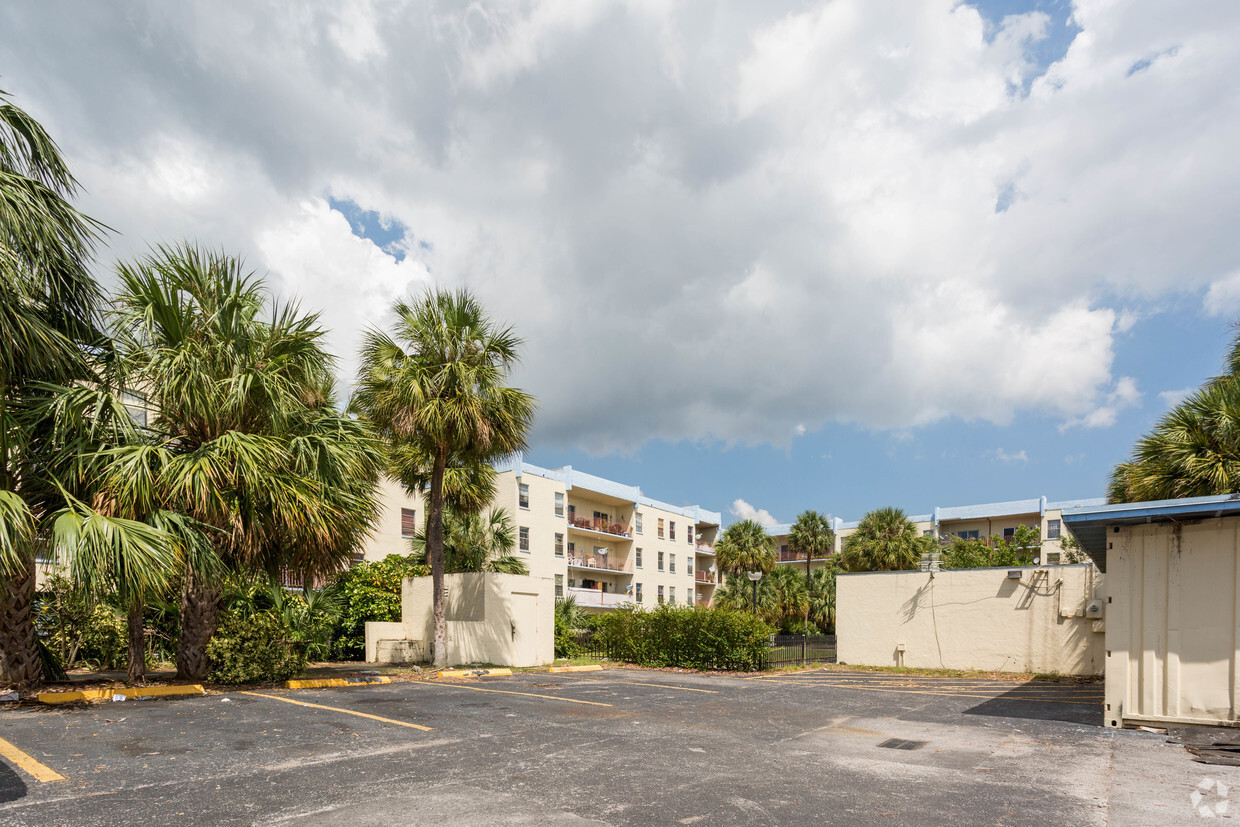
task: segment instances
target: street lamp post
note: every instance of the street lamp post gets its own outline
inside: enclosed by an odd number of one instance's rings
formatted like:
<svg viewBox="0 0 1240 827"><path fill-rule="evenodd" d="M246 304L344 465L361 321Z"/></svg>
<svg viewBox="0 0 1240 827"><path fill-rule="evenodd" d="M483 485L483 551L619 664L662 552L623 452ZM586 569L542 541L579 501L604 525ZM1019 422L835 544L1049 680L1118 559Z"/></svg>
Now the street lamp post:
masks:
<svg viewBox="0 0 1240 827"><path fill-rule="evenodd" d="M760 571L752 571L748 573L748 578L752 581L753 603L753 612L756 617L757 611L757 597L758 581L763 577L763 573Z"/></svg>

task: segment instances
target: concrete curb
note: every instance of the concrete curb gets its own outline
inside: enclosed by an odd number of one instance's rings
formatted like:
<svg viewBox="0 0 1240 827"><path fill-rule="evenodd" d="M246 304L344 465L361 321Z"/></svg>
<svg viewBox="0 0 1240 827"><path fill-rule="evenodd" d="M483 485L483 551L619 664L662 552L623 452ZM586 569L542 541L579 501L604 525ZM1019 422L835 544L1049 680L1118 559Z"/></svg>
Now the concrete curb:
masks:
<svg viewBox="0 0 1240 827"><path fill-rule="evenodd" d="M580 672L602 671L604 667L600 665L595 664L593 665L586 665L554 666L547 669L551 673Z"/></svg>
<svg viewBox="0 0 1240 827"><path fill-rule="evenodd" d="M291 689L328 688L335 687L357 686L387 684L391 683L391 679L387 677L366 677L362 678L303 679L287 680L284 687Z"/></svg>
<svg viewBox="0 0 1240 827"><path fill-rule="evenodd" d="M445 678L461 678L491 676L512 676L512 669L504 668L497 668L495 669L452 669L439 671L436 677Z"/></svg>
<svg viewBox="0 0 1240 827"><path fill-rule="evenodd" d="M204 695L206 690L200 685L179 685L175 686L129 687L118 689L88 690L65 692L39 693L35 699L39 702L49 704L58 704L75 702L140 700L155 697L194 695Z"/></svg>

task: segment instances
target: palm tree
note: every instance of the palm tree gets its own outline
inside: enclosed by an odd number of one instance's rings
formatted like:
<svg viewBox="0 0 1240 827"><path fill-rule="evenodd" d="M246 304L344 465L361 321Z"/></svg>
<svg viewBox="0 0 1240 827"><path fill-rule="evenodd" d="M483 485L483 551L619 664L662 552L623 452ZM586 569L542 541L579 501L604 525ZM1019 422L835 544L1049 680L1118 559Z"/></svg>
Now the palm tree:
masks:
<svg viewBox="0 0 1240 827"><path fill-rule="evenodd" d="M1240 334L1238 330L1226 359L1226 373L1214 378L1163 416L1150 432L1136 443L1131 460L1119 464L1113 469L1108 488L1108 499L1112 502L1136 502L1240 492Z"/></svg>
<svg viewBox="0 0 1240 827"><path fill-rule="evenodd" d="M78 187L54 141L38 123L0 92L0 343L0 515L0 684L29 685L41 680L42 668L32 619L36 543L48 547L56 513L66 507L65 484L50 478L48 431L33 429L20 420L29 402L49 395L44 383L63 383L93 378L85 347L98 341L97 308L99 290L88 269L102 226L78 212L69 204Z"/></svg>
<svg viewBox="0 0 1240 827"><path fill-rule="evenodd" d="M804 621L809 609L809 594L807 588L807 579L796 570L786 566L777 568L760 581L760 590L767 587L774 595L774 610L762 618L767 622L777 627L787 630L798 622Z"/></svg>
<svg viewBox="0 0 1240 827"><path fill-rule="evenodd" d="M493 509L486 516L447 506L444 515L444 574L475 572L487 572L525 575L529 573L524 561L512 554L516 546L516 529L506 510L502 508ZM426 531L420 531L412 539L416 562L424 563L426 552Z"/></svg>
<svg viewBox="0 0 1240 827"><path fill-rule="evenodd" d="M712 602L712 606L733 611L749 613L753 611L755 590L753 584L745 574L726 574L723 584L717 590ZM778 616L779 597L764 576L756 588L757 612L758 617L766 619Z"/></svg>
<svg viewBox="0 0 1240 827"><path fill-rule="evenodd" d="M827 634L834 633L835 619L836 577L838 570L835 560L830 560L826 567L811 572L807 582L809 604L808 621Z"/></svg>
<svg viewBox="0 0 1240 827"><path fill-rule="evenodd" d="M840 559L840 567L845 571L892 571L917 569L922 554L934 550L933 538L921 536L914 525L899 508L885 507L870 512L863 517L855 533L845 538Z"/></svg>
<svg viewBox="0 0 1240 827"><path fill-rule="evenodd" d="M372 330L364 340L355 408L380 431L394 460L404 458L410 465L391 469L408 489L408 480L429 480L429 502L425 541L433 577L434 665L447 665L445 604L443 591L445 475L449 466L465 468L485 464L524 449L536 406L532 396L503 384L516 361L521 341L509 328L496 325L469 291L431 290L413 303L398 302L393 309L396 320L395 335ZM402 446L411 446L417 449L402 451Z"/></svg>
<svg viewBox="0 0 1240 827"><path fill-rule="evenodd" d="M727 527L716 545L716 558L719 569L722 573L741 575L747 572L770 572L776 564L775 539L768 534L763 526L752 520L740 520Z"/></svg>
<svg viewBox="0 0 1240 827"><path fill-rule="evenodd" d="M210 671L205 649L218 624L221 595L217 558L225 568L240 571L293 572L308 584L343 568L376 516L375 490L381 457L378 442L366 424L336 412L331 392L332 361L324 349L316 316L270 300L261 279L244 272L239 259L187 245L159 248L136 264L119 266L121 288L112 322L118 353L131 386L149 390L152 410L145 442L113 448L101 473L103 494L138 515L153 514L155 503L202 526L213 554L185 554L181 579L181 626L177 652L177 676L199 680Z"/></svg>

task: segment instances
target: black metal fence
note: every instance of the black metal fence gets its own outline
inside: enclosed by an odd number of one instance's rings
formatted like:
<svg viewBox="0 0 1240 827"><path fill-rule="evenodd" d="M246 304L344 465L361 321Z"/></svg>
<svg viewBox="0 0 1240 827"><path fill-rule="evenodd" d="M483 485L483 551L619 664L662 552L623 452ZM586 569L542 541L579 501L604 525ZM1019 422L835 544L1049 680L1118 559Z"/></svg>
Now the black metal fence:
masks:
<svg viewBox="0 0 1240 827"><path fill-rule="evenodd" d="M836 661L836 635L774 635L763 667L767 668L814 663L832 663Z"/></svg>

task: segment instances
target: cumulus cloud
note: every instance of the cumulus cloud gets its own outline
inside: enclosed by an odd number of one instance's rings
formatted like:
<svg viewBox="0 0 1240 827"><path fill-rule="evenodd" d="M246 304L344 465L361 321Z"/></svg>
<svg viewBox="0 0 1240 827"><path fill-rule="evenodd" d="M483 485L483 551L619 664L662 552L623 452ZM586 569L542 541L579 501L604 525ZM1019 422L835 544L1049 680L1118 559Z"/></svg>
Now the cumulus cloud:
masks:
<svg viewBox="0 0 1240 827"><path fill-rule="evenodd" d="M1167 409L1174 408L1186 399L1198 389L1193 387L1179 389L1162 391L1158 395Z"/></svg>
<svg viewBox="0 0 1240 827"><path fill-rule="evenodd" d="M985 456L996 462L1011 464L1017 463L1022 464L1027 464L1029 459L1025 450L1021 450L1014 452L1010 452L1006 451L1002 448L998 448L991 451L986 451Z"/></svg>
<svg viewBox="0 0 1240 827"><path fill-rule="evenodd" d="M752 520L765 527L775 525L780 522L766 509L758 509L743 499L738 498L733 501L729 510L731 514L741 520Z"/></svg>
<svg viewBox="0 0 1240 827"><path fill-rule="evenodd" d="M621 0L606 3L306 2L297 7L244 1L106 4L67 1L0 8L0 56L5 88L55 132L88 192L82 207L117 230L104 257L131 256L153 242L190 237L243 253L278 286L324 312L347 380L359 333L397 296L426 284L469 285L529 342L518 381L541 399L535 445L579 446L600 453L660 438L783 443L834 420L901 430L951 417L1007 424L1021 411L1052 416L1068 427L1105 427L1139 398L1134 381L1113 375L1114 337L1169 294L1204 290L1209 312L1240 305L1240 238L1229 226L1240 205L1240 112L1232 104L1240 7L1220 0L1167 11L1165 2L1077 0L1071 15L1080 32L1060 60L1042 67L1031 56L1059 22L1037 11L991 21L958 0L730 3ZM354 203L409 228L405 239L381 248L355 236L327 198Z"/></svg>

